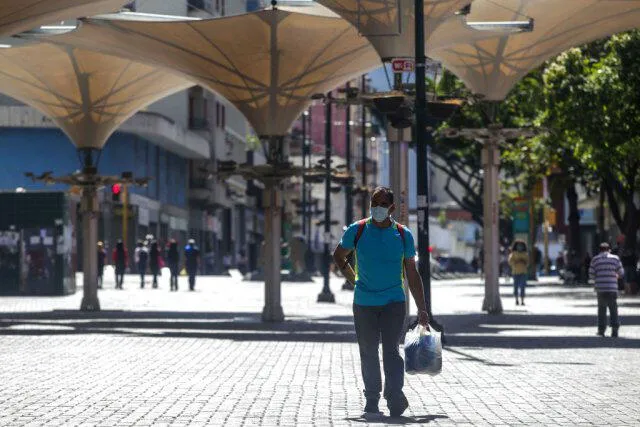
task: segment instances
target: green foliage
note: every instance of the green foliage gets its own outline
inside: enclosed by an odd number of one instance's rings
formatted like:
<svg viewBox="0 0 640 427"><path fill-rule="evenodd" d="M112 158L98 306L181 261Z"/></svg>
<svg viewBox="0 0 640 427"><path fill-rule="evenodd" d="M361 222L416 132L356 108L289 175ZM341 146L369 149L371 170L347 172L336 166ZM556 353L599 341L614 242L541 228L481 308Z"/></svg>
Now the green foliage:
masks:
<svg viewBox="0 0 640 427"><path fill-rule="evenodd" d="M502 148L502 207L509 208L509 199L526 194L540 178L556 167L562 170L568 181L580 183L590 189L604 187L614 217L620 228L634 236L640 223L640 209L632 202L640 183L640 31L631 31L564 52L540 68L533 71L518 84L504 101L496 105L475 101L452 74L445 72L438 86L438 95L454 94L472 99L442 127L482 128L491 123L499 123L506 127L533 127L546 130L536 137L511 141ZM431 161L435 166L446 172L450 180L463 184L466 194L461 198L463 208L470 209L476 220L480 220L482 215L481 202L480 145L472 141L439 137L432 145L432 152L441 159Z"/></svg>
<svg viewBox="0 0 640 427"><path fill-rule="evenodd" d="M640 212L633 202L633 194L640 185L640 98L640 32L634 31L613 36L606 41L567 51L548 64L544 74L545 92L547 106L541 120L555 131L552 142L569 171L588 183L601 182L607 192L613 215L621 229L635 235ZM619 208L618 203L624 204L624 212Z"/></svg>

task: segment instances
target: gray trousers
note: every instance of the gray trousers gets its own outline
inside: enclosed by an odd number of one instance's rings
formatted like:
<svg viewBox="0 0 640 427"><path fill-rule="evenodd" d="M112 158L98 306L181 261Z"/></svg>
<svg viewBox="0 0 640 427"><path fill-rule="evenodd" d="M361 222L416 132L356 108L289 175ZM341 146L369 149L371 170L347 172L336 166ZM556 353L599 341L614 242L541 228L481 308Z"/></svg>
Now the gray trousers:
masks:
<svg viewBox="0 0 640 427"><path fill-rule="evenodd" d="M604 292L597 292L598 308L598 331L603 333L606 329L607 309L609 309L610 319L610 325L613 330L617 330L620 324L619 324L617 300L617 292L602 291Z"/></svg>
<svg viewBox="0 0 640 427"><path fill-rule="evenodd" d="M365 387L364 394L367 399L379 399L382 388L382 384L378 348L382 341L383 362L385 377L384 396L387 400L396 398L401 395L404 382L404 362L399 351L399 342L402 335L406 310L405 302L396 302L381 306L367 306L353 305L355 326L361 361L361 369Z"/></svg>

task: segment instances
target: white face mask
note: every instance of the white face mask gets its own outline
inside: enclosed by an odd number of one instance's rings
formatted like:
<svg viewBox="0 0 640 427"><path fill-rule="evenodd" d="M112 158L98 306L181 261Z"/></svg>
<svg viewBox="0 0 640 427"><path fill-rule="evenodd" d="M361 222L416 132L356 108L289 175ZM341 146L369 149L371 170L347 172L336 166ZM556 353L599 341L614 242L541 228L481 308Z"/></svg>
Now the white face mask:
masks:
<svg viewBox="0 0 640 427"><path fill-rule="evenodd" d="M384 207L380 206L375 206L377 207L370 207L371 215L373 219L377 222L382 222L386 220L388 218L389 214L389 208Z"/></svg>

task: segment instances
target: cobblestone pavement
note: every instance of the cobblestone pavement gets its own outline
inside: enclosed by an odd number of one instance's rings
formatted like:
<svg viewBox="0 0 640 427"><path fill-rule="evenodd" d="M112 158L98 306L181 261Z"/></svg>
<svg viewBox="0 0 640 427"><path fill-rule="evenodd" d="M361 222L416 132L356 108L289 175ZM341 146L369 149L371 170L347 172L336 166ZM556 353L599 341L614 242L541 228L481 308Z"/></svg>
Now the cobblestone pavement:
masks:
<svg viewBox="0 0 640 427"><path fill-rule="evenodd" d="M140 289L136 277L128 276L124 291L114 290L112 281L100 293L102 312L94 314L78 313L82 293L64 297L0 298L0 425L199 425L240 426L367 425L361 414L364 402L358 356L350 311L352 293L340 290L340 279L331 281L337 304L319 304L314 301L321 288L320 278L314 283L284 283L282 292L287 321L281 324L261 324L263 289L261 283L240 281L237 277L199 278L196 292L186 292L186 282L180 282L180 292L168 292L168 279L163 277L160 289ZM640 297L620 297L622 323L620 339L595 336L595 295L589 288L567 288L544 282L528 288L527 306L515 306L509 286L502 286L504 315L492 316L480 313L484 288L478 279L434 282L434 309L447 331L443 373L436 377L408 375L405 390L411 405L403 418L384 418L379 423L417 425L640 425Z"/></svg>

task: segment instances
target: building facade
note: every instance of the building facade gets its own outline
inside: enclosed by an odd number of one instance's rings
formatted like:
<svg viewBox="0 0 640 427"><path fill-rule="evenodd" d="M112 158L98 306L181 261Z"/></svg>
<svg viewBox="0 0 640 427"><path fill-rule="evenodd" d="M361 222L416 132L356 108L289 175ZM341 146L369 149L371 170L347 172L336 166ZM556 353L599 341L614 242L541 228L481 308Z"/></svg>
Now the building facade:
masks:
<svg viewBox="0 0 640 427"><path fill-rule="evenodd" d="M242 164L249 159L256 163L265 162L259 155L247 150L247 138L251 130L242 114L225 100L199 87L192 87L153 104L127 121L107 142L100 157L98 168L101 175L119 175L125 171L132 171L136 177L150 177L149 186L128 188L126 202L121 197L114 197L108 187L100 193L100 238L111 248L117 239L125 239L131 254L136 241L150 234L164 243L173 237L183 246L190 237L196 239L203 252L203 273L214 273L222 270L222 258L229 253L235 259L240 252L248 253L252 244L255 255L262 238L259 184L251 186L236 176L219 183L215 176L217 160L233 160ZM0 189L7 191L24 191L57 190L70 192L74 197L74 190L63 186L44 186L25 178L24 172L31 171L37 174L50 170L57 176L71 173L79 169L80 163L74 147L66 136L46 117L35 110L7 97L0 96L0 133L3 137L0 148L5 154L0 161L2 166ZM130 3L127 7L134 12L207 18L246 12L247 5L244 1L214 0L179 2L168 2L164 0L144 0ZM78 229L77 238L80 252L82 237Z"/></svg>

